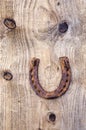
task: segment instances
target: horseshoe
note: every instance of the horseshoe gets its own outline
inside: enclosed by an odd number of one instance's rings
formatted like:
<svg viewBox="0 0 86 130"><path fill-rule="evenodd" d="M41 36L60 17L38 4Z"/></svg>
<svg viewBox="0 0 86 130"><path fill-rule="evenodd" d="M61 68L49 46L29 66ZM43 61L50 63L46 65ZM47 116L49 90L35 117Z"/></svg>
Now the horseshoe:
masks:
<svg viewBox="0 0 86 130"><path fill-rule="evenodd" d="M60 57L59 59L61 67L62 73L62 75L60 83L56 90L49 92L44 90L42 86L39 81L38 72L38 68L40 60L41 59L35 58L34 57L31 61L30 69L29 73L30 83L33 89L37 95L43 98L48 99L52 99L57 98L61 96L68 90L71 80L71 70L69 62L69 59L66 57Z"/></svg>

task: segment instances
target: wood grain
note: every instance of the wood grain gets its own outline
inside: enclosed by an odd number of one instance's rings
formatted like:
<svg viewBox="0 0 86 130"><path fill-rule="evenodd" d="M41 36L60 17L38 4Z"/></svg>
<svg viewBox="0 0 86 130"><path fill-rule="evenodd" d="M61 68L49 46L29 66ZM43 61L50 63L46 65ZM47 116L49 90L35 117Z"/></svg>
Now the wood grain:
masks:
<svg viewBox="0 0 86 130"><path fill-rule="evenodd" d="M61 0L60 1L56 0L0 0L0 130L86 130L86 0ZM72 71L72 80L69 89L66 94L58 99L52 100L46 100L39 97L34 93L30 85L29 78L29 67L30 60L34 57L40 58L39 73L39 79L41 83L45 90L51 91L57 89L53 86L57 86L59 84L61 77L61 70L59 61L59 57L64 57L62 56L66 56L69 58ZM16 29L10 31L3 23L4 18L13 18L16 22ZM69 27L67 32L61 35L58 30L59 25L62 21L66 21L68 23ZM2 75L4 71L10 71L14 78L10 81L5 80ZM47 114L52 112L56 115L56 119L54 123L48 121Z"/></svg>

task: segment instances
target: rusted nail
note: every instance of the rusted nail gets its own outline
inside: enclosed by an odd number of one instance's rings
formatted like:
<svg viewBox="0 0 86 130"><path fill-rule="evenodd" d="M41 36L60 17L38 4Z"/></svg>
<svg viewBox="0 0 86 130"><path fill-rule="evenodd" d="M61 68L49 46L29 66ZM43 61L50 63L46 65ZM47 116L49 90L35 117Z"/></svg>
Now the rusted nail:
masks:
<svg viewBox="0 0 86 130"><path fill-rule="evenodd" d="M4 79L10 81L8 80L12 80L13 76L10 72L7 71L3 73L3 77Z"/></svg>
<svg viewBox="0 0 86 130"><path fill-rule="evenodd" d="M59 31L60 33L64 33L68 30L68 26L67 22L63 22L59 24Z"/></svg>
<svg viewBox="0 0 86 130"><path fill-rule="evenodd" d="M30 69L29 73L30 83L33 89L37 95L43 98L48 99L53 99L61 96L68 90L71 80L71 70L69 62L69 59L66 57L61 57L59 58L62 71L62 75L60 83L56 90L49 92L44 90L42 86L39 81L38 72L38 68L40 60L37 58L33 58L31 61Z"/></svg>
<svg viewBox="0 0 86 130"><path fill-rule="evenodd" d="M16 24L14 20L10 18L5 18L4 21L4 25L10 29L15 29L16 28Z"/></svg>

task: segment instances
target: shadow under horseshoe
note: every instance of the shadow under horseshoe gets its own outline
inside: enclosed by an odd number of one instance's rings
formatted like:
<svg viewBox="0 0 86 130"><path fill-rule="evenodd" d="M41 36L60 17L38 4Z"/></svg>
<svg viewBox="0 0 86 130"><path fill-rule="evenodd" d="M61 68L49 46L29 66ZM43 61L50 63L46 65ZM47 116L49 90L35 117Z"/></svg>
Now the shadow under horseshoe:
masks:
<svg viewBox="0 0 86 130"><path fill-rule="evenodd" d="M30 69L29 73L30 83L33 89L37 95L43 98L48 99L52 99L57 98L61 96L68 90L71 80L71 70L69 62L69 59L66 57L60 57L59 59L61 67L62 73L62 75L60 83L58 87L53 91L49 92L44 90L42 86L39 81L38 72L38 68L40 60L41 59L35 58L34 57L31 61Z"/></svg>

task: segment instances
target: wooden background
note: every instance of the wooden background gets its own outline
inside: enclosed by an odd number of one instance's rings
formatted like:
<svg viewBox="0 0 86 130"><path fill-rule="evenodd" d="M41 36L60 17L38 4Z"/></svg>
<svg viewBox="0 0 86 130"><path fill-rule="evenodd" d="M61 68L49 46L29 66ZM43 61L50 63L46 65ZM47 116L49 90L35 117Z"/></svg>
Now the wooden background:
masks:
<svg viewBox="0 0 86 130"><path fill-rule="evenodd" d="M86 0L26 0L0 0L0 130L86 130ZM67 92L61 97L57 99L51 100L46 100L39 97L35 94L30 85L29 78L29 66L30 60L34 57L40 58L39 75L40 81L43 86L46 90L50 91L54 90L59 83L61 78L61 70L59 62L59 57L66 56L69 58L72 72L72 79L71 84ZM11 31L3 25L3 20L8 17L14 19L16 23L17 27ZM59 34L58 29L59 23L65 20L68 23L69 27L67 32L63 34ZM5 80L2 75L4 71L9 71L13 74L13 79L9 81ZM48 116L50 112L55 113L56 117L55 123L48 120Z"/></svg>

